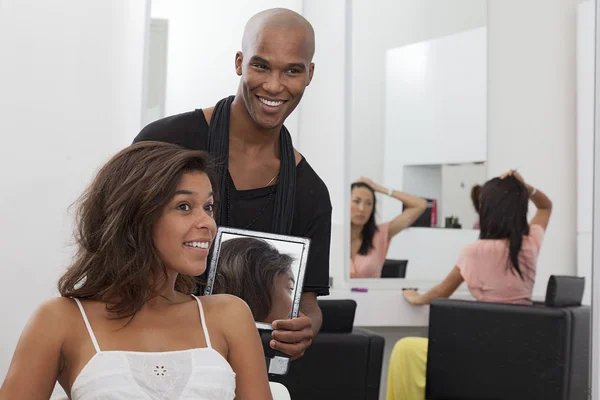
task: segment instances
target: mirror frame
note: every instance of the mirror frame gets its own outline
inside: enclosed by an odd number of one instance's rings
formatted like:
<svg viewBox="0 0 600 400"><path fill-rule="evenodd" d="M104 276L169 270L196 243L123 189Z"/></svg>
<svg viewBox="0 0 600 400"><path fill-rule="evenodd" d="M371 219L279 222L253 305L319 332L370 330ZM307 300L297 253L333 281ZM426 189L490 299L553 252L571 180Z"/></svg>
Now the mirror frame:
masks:
<svg viewBox="0 0 600 400"><path fill-rule="evenodd" d="M591 335L590 360L591 366L589 376L591 387L591 398L595 400L600 400L600 380L596 377L600 372L600 295L597 294L600 289L600 234L600 182L600 65L600 9L598 6L598 0L594 0L595 14L595 29L594 86L594 114L593 133L594 139L593 202L592 253L592 303L591 317L592 319L590 337Z"/></svg>

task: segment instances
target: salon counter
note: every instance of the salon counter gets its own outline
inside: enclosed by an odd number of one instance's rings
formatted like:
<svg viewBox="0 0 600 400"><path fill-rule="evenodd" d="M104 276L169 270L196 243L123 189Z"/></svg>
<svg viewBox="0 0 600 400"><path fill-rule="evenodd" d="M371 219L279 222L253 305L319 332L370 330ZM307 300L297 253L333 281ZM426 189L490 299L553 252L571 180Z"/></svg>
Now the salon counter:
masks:
<svg viewBox="0 0 600 400"><path fill-rule="evenodd" d="M329 296L322 299L352 299L356 301L357 305L355 320L354 325L361 327L425 327L428 325L429 313L429 306L414 306L408 303L404 298L401 290L391 290L371 289L367 292L354 292L349 289L331 289ZM462 294L452 297L469 298L469 294Z"/></svg>
<svg viewBox="0 0 600 400"><path fill-rule="evenodd" d="M410 305L403 297L401 290L370 290L367 292L354 292L349 289L332 289L327 299L352 299L356 301L357 306L354 325L361 327L423 327L428 325L429 311L429 306L418 307Z"/></svg>
<svg viewBox="0 0 600 400"><path fill-rule="evenodd" d="M329 296L322 297L323 300L332 299L352 299L356 301L357 305L354 326L361 327L390 327L394 328L409 327L427 327L429 319L429 306L414 306L408 303L404 298L401 290L389 289L369 289L368 292L355 292L348 289L335 289L331 288ZM458 291L450 298L464 300L475 300L468 291ZM546 295L534 293L533 300L543 302Z"/></svg>

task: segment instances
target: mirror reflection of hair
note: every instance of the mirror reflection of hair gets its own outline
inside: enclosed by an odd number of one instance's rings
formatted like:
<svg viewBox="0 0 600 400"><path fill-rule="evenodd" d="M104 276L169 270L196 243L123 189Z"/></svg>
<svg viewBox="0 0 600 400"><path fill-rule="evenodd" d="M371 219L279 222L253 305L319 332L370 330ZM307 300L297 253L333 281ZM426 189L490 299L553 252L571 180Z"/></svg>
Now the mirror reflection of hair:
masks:
<svg viewBox="0 0 600 400"><path fill-rule="evenodd" d="M288 319L292 310L295 279L292 268L293 257L287 254L282 254L274 246L259 238L239 237L222 242L213 287L213 294L225 293L234 295L244 300L250 308L257 322L271 323L277 319Z"/></svg>

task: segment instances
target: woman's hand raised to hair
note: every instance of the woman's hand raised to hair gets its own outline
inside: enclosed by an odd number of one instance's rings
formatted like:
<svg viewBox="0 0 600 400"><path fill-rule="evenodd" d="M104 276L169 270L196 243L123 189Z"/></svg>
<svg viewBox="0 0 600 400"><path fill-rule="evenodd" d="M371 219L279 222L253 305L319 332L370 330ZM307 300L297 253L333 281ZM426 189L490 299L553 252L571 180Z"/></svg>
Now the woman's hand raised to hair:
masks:
<svg viewBox="0 0 600 400"><path fill-rule="evenodd" d="M361 177L356 181L366 184L370 186L374 191L382 193L387 193L387 191L380 185L379 185L369 178L363 177Z"/></svg>
<svg viewBox="0 0 600 400"><path fill-rule="evenodd" d="M530 185L524 181L523 177L515 170L511 170L499 176L501 180L509 176L512 176L524 184L533 202L537 209L536 213L533 219L531 220L530 225L540 225L545 230L547 227L551 213L552 207L552 202L540 189L535 189Z"/></svg>
<svg viewBox="0 0 600 400"><path fill-rule="evenodd" d="M532 191L533 191L533 187L526 182L519 172L517 172L517 171L512 169L507 172L501 175L499 179L503 179L509 176L513 177L522 183L525 187L530 195L531 195Z"/></svg>
<svg viewBox="0 0 600 400"><path fill-rule="evenodd" d="M520 173L515 170L511 169L501 175L500 174L500 179L504 179L509 176L511 176L513 177L525 185L526 185L526 183L524 179L520 174Z"/></svg>
<svg viewBox="0 0 600 400"><path fill-rule="evenodd" d="M356 181L359 182L364 183L370 185L370 186L374 186L376 184L370 178L362 177L362 176Z"/></svg>

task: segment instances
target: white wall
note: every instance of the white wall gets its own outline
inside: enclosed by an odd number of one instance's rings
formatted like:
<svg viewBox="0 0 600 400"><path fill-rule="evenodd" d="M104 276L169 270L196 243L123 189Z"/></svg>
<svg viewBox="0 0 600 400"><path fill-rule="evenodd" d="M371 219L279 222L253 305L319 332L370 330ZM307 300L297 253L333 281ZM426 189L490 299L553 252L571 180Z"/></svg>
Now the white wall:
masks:
<svg viewBox="0 0 600 400"><path fill-rule="evenodd" d="M95 172L108 157L128 144L140 127L142 104L143 59L147 4L146 0L49 1L21 0L0 3L0 115L0 130L5 142L0 151L0 171L3 188L0 198L1 241L0 264L1 268L0 313L3 322L0 331L0 382L3 381L18 338L28 318L39 303L57 294L56 281L71 259L73 248L68 246L71 240L72 220L67 208L81 193Z"/></svg>
<svg viewBox="0 0 600 400"><path fill-rule="evenodd" d="M169 22L166 103L166 116L213 106L222 98L236 93L240 78L235 73L234 60L236 52L241 50L241 44L244 27L250 17L263 10L276 7L288 8L298 12L302 12L302 0L262 0L245 2L182 0L152 0L151 18L165 18ZM294 140L297 136L298 126L297 110L288 119L286 125Z"/></svg>
<svg viewBox="0 0 600 400"><path fill-rule="evenodd" d="M575 25L577 0L550 1L546 0L490 0L489 6L488 35L489 39L488 102L488 177L493 177L510 168L517 168L528 182L545 191L554 203L553 213L538 263L538 271L534 293L544 293L550 274L576 274L576 268L576 139Z"/></svg>
<svg viewBox="0 0 600 400"><path fill-rule="evenodd" d="M350 158L351 162L350 175L352 180L364 175L384 185L383 148L384 123L385 51L389 49L448 35L486 25L486 0L455 0L449 1L427 0L373 0L371 1L352 1L352 66L351 147Z"/></svg>

